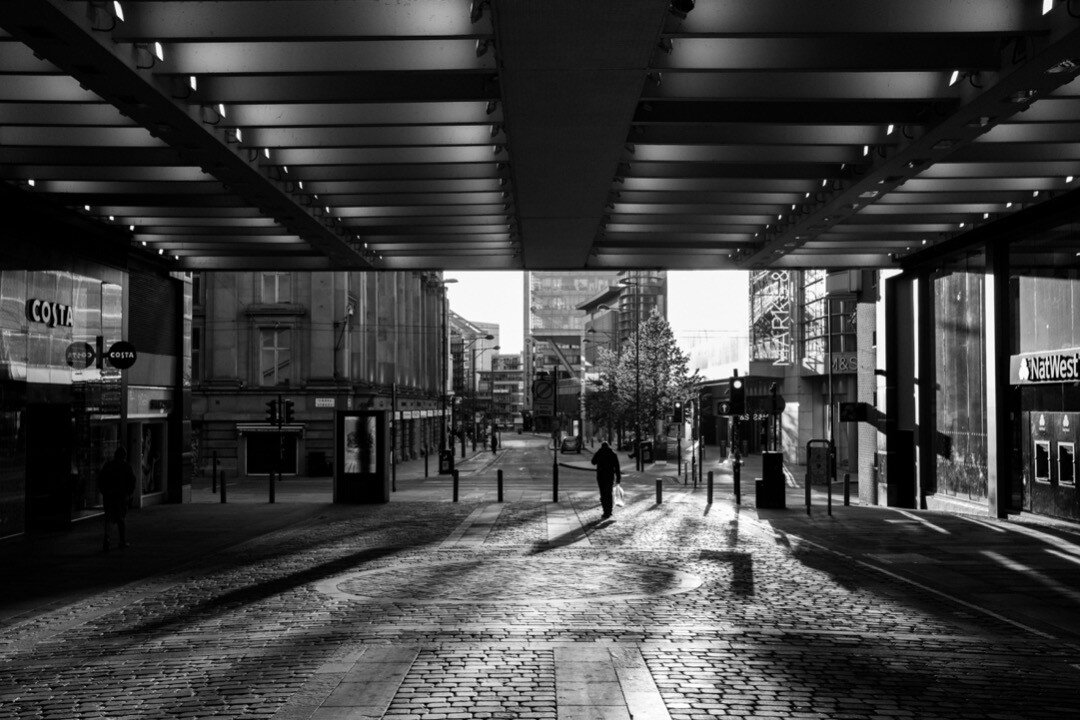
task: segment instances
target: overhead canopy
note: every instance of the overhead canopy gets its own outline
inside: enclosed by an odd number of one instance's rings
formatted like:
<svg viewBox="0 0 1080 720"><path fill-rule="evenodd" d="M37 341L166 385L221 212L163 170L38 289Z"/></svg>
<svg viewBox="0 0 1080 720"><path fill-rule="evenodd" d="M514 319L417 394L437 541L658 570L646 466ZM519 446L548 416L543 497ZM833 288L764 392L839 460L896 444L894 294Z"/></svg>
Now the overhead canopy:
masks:
<svg viewBox="0 0 1080 720"><path fill-rule="evenodd" d="M54 207L65 207L127 232L135 249L170 258L178 269L333 268L442 269L714 268L885 266L1077 187L1080 168L1080 26L1073 3L1036 0L549 0L227 0L194 2L26 0L0 8L0 179Z"/></svg>

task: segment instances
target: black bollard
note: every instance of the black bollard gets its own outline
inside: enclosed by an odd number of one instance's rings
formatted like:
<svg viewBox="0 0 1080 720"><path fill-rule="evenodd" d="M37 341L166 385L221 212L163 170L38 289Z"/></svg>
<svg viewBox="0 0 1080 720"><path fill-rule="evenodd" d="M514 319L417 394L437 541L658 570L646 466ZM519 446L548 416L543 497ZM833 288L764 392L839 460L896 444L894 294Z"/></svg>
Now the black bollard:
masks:
<svg viewBox="0 0 1080 720"><path fill-rule="evenodd" d="M218 473L218 460L217 451L214 451L212 458L212 484L211 493L217 493Z"/></svg>
<svg viewBox="0 0 1080 720"><path fill-rule="evenodd" d="M737 456L733 461L733 483L736 505L741 504L741 461Z"/></svg>
<svg viewBox="0 0 1080 720"><path fill-rule="evenodd" d="M275 491L274 472L271 470L268 476L269 482L269 503L275 503Z"/></svg>
<svg viewBox="0 0 1080 720"><path fill-rule="evenodd" d="M457 503L459 500L459 471L456 469L452 470L453 494L453 502Z"/></svg>
<svg viewBox="0 0 1080 720"><path fill-rule="evenodd" d="M655 482L656 488L656 504L658 505L662 504L663 486L663 482L662 478L657 478Z"/></svg>
<svg viewBox="0 0 1080 720"><path fill-rule="evenodd" d="M429 464L430 448L425 446L424 455L424 477L427 478L429 477Z"/></svg>
<svg viewBox="0 0 1080 720"><path fill-rule="evenodd" d="M850 473L845 473L844 480L844 506L850 506Z"/></svg>
<svg viewBox="0 0 1080 720"><path fill-rule="evenodd" d="M707 477L707 504L711 505L713 502L713 488L714 478L713 471L709 470Z"/></svg>
<svg viewBox="0 0 1080 720"><path fill-rule="evenodd" d="M553 498L551 502L558 503L559 485L559 474L557 462L553 462Z"/></svg>
<svg viewBox="0 0 1080 720"><path fill-rule="evenodd" d="M811 498L810 477L810 473L808 468L805 479L805 498L806 512L809 517L811 514Z"/></svg>
<svg viewBox="0 0 1080 720"><path fill-rule="evenodd" d="M832 514L832 490L833 478L828 476L827 481L827 513L830 517Z"/></svg>
<svg viewBox="0 0 1080 720"><path fill-rule="evenodd" d="M504 499L503 474L503 470L499 469L497 472L497 501L502 503Z"/></svg>

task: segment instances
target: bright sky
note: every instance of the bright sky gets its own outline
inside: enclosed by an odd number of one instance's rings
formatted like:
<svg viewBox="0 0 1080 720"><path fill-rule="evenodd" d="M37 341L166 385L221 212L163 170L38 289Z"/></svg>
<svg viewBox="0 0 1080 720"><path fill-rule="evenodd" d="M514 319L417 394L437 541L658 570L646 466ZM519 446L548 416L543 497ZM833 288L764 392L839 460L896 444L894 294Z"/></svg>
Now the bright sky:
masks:
<svg viewBox="0 0 1080 720"><path fill-rule="evenodd" d="M743 271L668 271L669 305L668 318L679 345L715 334L748 334L748 308L747 273ZM470 321L495 323L500 326L499 338L502 353L517 353L522 350L523 294L524 273L519 271L483 271L469 272L447 271L444 277L457 279L458 283L447 285L450 309Z"/></svg>

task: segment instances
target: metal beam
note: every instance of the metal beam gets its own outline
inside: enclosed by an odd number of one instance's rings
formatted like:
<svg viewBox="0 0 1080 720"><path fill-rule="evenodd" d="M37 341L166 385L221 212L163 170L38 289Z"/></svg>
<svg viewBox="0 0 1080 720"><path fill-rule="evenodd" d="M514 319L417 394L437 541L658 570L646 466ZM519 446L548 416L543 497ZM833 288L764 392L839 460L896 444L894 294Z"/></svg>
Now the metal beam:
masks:
<svg viewBox="0 0 1080 720"><path fill-rule="evenodd" d="M130 46L114 44L108 36L94 31L82 5L65 2L58 4L44 0L28 0L6 6L0 20L2 27L33 49L35 53L61 68L89 90L111 103L173 147L191 164L203 167L253 206L279 221L290 231L303 238L337 264L348 267L369 267L370 263L348 245L343 232L334 226L333 221L316 218L254 162L246 161L236 146L228 144L223 132L201 121L198 110L181 105L170 96L171 88L163 87L151 71L137 67Z"/></svg>

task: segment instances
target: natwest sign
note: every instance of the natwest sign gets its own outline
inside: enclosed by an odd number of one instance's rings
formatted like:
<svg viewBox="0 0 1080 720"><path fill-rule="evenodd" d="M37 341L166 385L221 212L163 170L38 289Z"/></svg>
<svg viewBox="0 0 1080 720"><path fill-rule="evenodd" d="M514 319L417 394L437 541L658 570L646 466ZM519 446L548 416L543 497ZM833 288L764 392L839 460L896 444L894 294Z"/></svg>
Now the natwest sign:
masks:
<svg viewBox="0 0 1080 720"><path fill-rule="evenodd" d="M1080 348L1070 348L1061 350L1019 354L1010 357L1010 383L1014 385L1080 381Z"/></svg>

